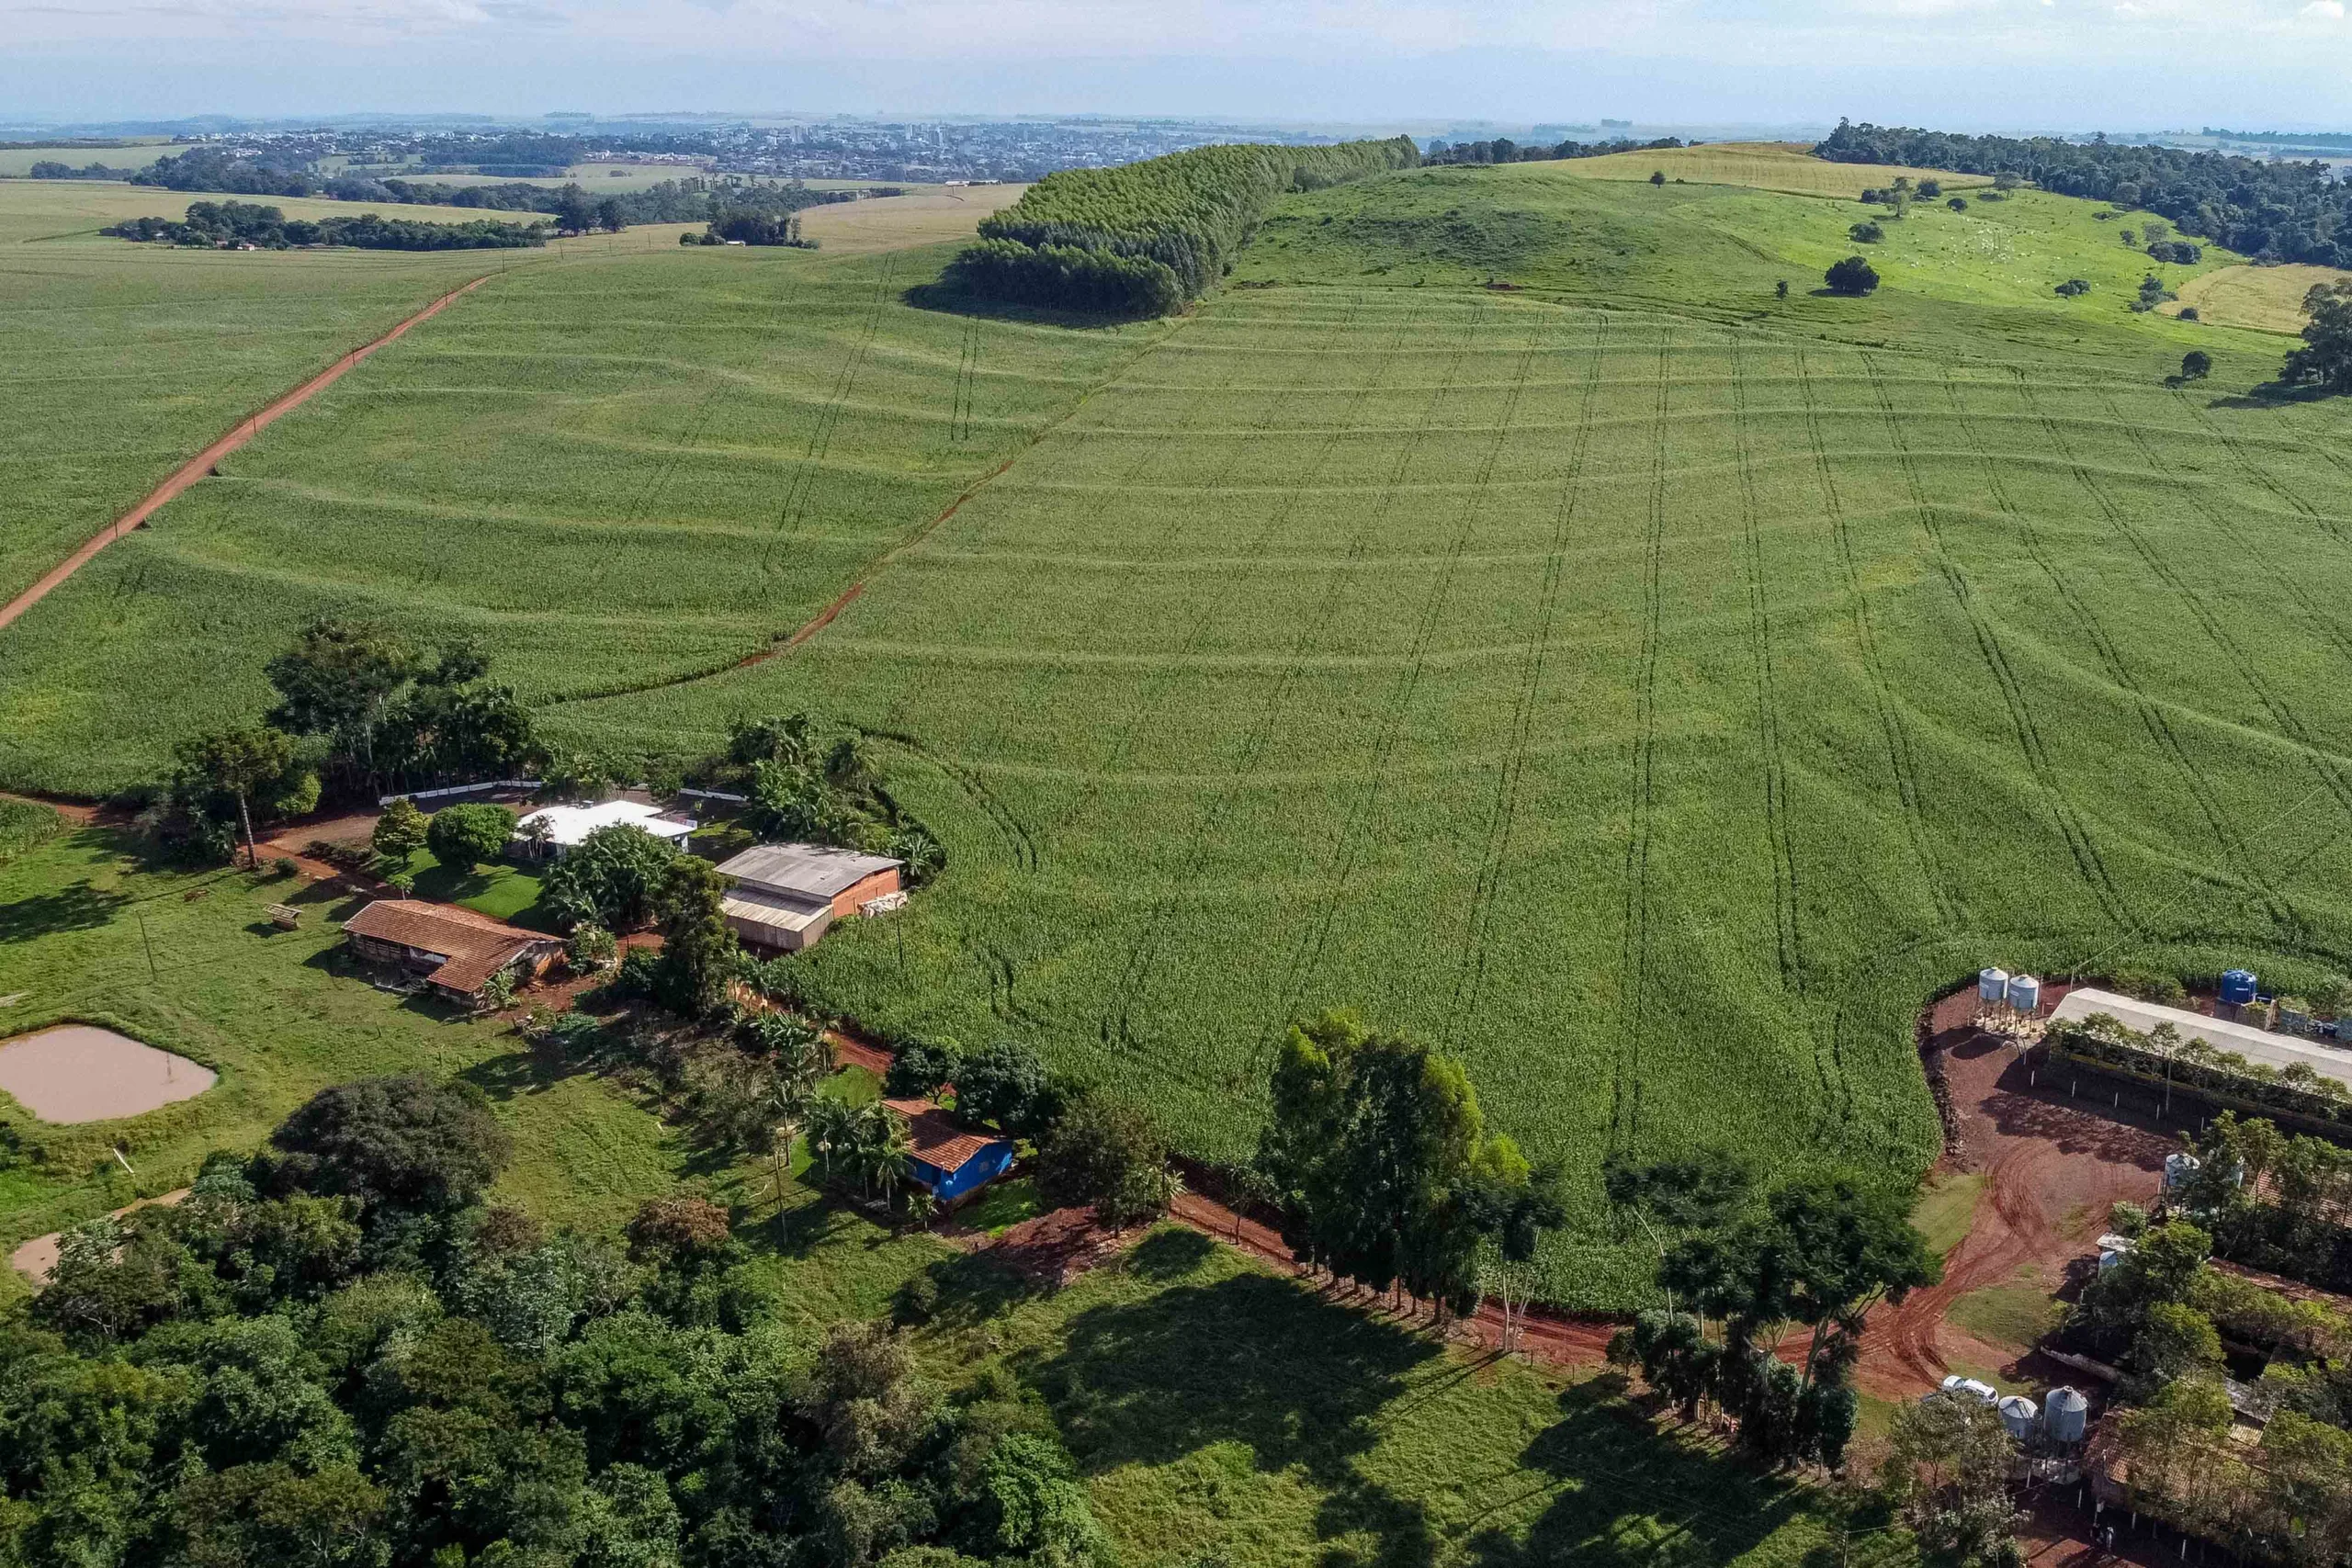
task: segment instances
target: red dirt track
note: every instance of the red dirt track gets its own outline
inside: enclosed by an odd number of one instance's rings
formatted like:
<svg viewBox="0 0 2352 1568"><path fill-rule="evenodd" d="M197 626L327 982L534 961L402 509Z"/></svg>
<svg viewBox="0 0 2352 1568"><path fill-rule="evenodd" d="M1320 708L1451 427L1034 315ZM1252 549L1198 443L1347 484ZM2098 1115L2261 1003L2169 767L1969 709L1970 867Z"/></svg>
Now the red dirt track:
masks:
<svg viewBox="0 0 2352 1568"><path fill-rule="evenodd" d="M84 544L53 569L0 609L0 630L6 627L71 577L103 548L126 533L143 525L151 515L202 479L221 459L253 440L260 430L318 394L380 348L401 336L493 276L487 273L446 294L370 342L345 354L328 367L280 397L256 413L245 417L172 474L136 506Z"/></svg>

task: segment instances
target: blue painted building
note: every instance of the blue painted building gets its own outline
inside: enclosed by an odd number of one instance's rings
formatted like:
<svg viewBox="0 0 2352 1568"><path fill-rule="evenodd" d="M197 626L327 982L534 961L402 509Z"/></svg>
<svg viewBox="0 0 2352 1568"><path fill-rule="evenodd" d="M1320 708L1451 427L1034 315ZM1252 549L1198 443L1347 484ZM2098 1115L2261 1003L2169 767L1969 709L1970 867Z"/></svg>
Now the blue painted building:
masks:
<svg viewBox="0 0 2352 1568"><path fill-rule="evenodd" d="M931 1192L942 1204L953 1207L1005 1172L1015 1160L1013 1143L999 1135L968 1132L957 1126L944 1111L924 1100L885 1100L884 1104L906 1123L910 1142L909 1163L911 1179Z"/></svg>

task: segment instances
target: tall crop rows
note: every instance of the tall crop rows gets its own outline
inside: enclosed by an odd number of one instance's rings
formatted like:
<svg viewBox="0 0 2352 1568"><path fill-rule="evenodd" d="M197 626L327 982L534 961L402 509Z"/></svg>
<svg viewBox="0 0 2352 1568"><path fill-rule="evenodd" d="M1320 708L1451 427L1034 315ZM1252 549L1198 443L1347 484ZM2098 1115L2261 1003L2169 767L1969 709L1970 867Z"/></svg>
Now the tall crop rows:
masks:
<svg viewBox="0 0 2352 1568"><path fill-rule="evenodd" d="M981 222L979 242L963 252L950 270L962 288L980 298L1096 312L1139 315L1165 315L1198 297L1218 277L1276 197L1286 191L1318 188L1417 164L1418 151L1410 137L1318 146L1238 144L1206 147L1115 168L1056 172L1034 186L1013 207Z"/></svg>

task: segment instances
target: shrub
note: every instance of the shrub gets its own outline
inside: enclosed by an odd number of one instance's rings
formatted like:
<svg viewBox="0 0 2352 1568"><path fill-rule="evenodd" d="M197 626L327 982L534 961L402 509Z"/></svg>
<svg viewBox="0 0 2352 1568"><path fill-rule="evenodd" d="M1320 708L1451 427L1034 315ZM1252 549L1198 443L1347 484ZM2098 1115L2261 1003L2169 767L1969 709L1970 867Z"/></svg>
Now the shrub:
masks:
<svg viewBox="0 0 2352 1568"><path fill-rule="evenodd" d="M582 921L573 931L566 945L565 952L567 964L576 974L588 975L600 972L615 961L617 949L616 940L610 931L592 921Z"/></svg>
<svg viewBox="0 0 2352 1568"><path fill-rule="evenodd" d="M438 862L456 872L468 873L501 858L515 829L516 813L505 807L483 802L447 807L433 816L427 828L426 843Z"/></svg>
<svg viewBox="0 0 2352 1568"><path fill-rule="evenodd" d="M2074 299L2089 292L2092 287L2086 279L2071 278L2054 286L2053 292L2064 298Z"/></svg>
<svg viewBox="0 0 2352 1568"><path fill-rule="evenodd" d="M657 891L677 852L665 841L633 825L616 825L595 829L560 859L546 877L546 899L561 918L574 922L592 921L616 932L644 925L654 910Z"/></svg>
<svg viewBox="0 0 2352 1568"><path fill-rule="evenodd" d="M1864 257L1852 255L1832 265L1825 274L1825 281L1830 292L1853 297L1866 296L1879 285L1879 276Z"/></svg>
<svg viewBox="0 0 2352 1568"><path fill-rule="evenodd" d="M1965 212L1969 205L1965 197L1954 197L1948 199L1946 203L1948 209L1955 212Z"/></svg>
<svg viewBox="0 0 2352 1568"><path fill-rule="evenodd" d="M961 1049L954 1040L944 1037L934 1041L915 1040L899 1046L883 1082L886 1094L894 1099L928 1099L955 1078L961 1060Z"/></svg>
<svg viewBox="0 0 2352 1568"><path fill-rule="evenodd" d="M379 818L371 833L370 843L375 852L389 859L403 861L426 842L429 826L427 817L408 796L395 798Z"/></svg>
<svg viewBox="0 0 2352 1568"><path fill-rule="evenodd" d="M1849 238L1858 243L1874 243L1882 242L1884 237L1883 228L1873 220L1849 225Z"/></svg>
<svg viewBox="0 0 2352 1568"><path fill-rule="evenodd" d="M2203 378L2210 374L2212 365L2211 355L2204 350L2191 350L2185 355L2181 363L2180 375L2184 380Z"/></svg>

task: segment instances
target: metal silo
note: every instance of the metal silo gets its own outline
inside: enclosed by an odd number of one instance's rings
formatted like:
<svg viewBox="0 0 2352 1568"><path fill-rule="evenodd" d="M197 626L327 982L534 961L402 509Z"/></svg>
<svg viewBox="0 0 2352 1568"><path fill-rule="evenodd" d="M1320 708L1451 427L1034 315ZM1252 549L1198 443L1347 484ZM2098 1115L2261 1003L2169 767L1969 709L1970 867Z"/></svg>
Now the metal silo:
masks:
<svg viewBox="0 0 2352 1568"><path fill-rule="evenodd" d="M1981 1002L1996 1005L2005 1004L2009 976L2006 971L1997 967L1987 967L1979 972L1979 998Z"/></svg>
<svg viewBox="0 0 2352 1568"><path fill-rule="evenodd" d="M2011 1395L2000 1399L1996 1408L2004 1427L2013 1438L2023 1442L2031 1437L2040 1424L2038 1409L2033 1401L2019 1395Z"/></svg>
<svg viewBox="0 0 2352 1568"><path fill-rule="evenodd" d="M2041 984L2034 976L2012 975L2007 981L2007 1003L2013 1010L2030 1014L2038 1010Z"/></svg>
<svg viewBox="0 0 2352 1568"><path fill-rule="evenodd" d="M2052 1391L2048 1396L2044 1413L2045 1428L2052 1441L2062 1444L2082 1443L2086 1434L2087 1401L2084 1394L2072 1387L2062 1386Z"/></svg>

